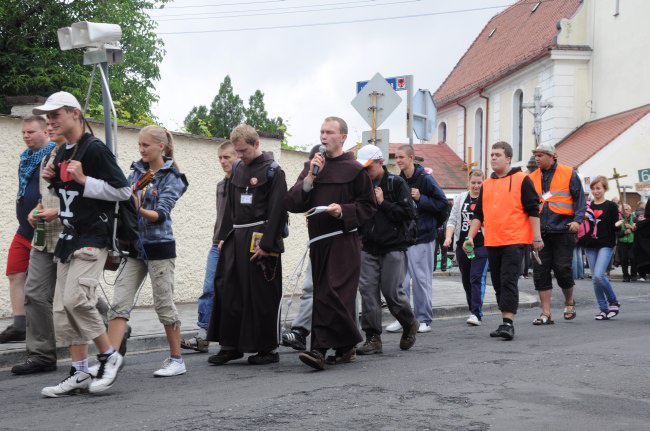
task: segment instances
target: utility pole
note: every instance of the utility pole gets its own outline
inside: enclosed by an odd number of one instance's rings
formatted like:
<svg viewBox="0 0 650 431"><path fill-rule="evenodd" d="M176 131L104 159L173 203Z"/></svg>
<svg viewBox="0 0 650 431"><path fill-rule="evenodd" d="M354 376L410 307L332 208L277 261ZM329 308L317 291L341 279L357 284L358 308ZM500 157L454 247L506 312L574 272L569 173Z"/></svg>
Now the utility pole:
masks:
<svg viewBox="0 0 650 431"><path fill-rule="evenodd" d="M533 134L535 138L535 147L539 146L541 142L541 136L542 116L548 109L553 107L553 103L548 101L542 102L541 88L536 86L534 94L534 100L531 104L530 102L522 104L522 108L528 110L534 117L534 123Z"/></svg>

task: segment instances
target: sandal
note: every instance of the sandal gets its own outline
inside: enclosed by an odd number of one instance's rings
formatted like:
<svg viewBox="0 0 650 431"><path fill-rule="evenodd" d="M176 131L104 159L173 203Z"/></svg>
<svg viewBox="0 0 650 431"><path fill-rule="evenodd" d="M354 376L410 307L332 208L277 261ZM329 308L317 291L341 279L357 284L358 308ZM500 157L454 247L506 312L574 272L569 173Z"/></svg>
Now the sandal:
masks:
<svg viewBox="0 0 650 431"><path fill-rule="evenodd" d="M565 304L564 310L563 312L565 321L566 320L573 320L576 316L575 303L575 299L572 304Z"/></svg>
<svg viewBox="0 0 650 431"><path fill-rule="evenodd" d="M608 313L602 311L594 317L595 320L600 321L605 320L609 320Z"/></svg>
<svg viewBox="0 0 650 431"><path fill-rule="evenodd" d="M532 322L533 324L537 326L542 325L547 325L554 324L554 322L552 319L551 315L549 314L542 313L539 317Z"/></svg>
<svg viewBox="0 0 650 431"><path fill-rule="evenodd" d="M618 315L620 310L620 305L617 301L616 303L610 304L606 315L608 319L610 319Z"/></svg>

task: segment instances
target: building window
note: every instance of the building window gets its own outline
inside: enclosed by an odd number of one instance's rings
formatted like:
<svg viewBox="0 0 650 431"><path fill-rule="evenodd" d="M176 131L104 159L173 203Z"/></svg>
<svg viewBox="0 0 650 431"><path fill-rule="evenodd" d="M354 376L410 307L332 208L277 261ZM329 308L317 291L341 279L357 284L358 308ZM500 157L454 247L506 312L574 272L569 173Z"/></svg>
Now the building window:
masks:
<svg viewBox="0 0 650 431"><path fill-rule="evenodd" d="M482 108L477 109L475 114L474 129L475 134L474 141L474 146L473 150L472 161L478 162L478 167L482 169L483 167L482 163L483 145L483 112Z"/></svg>
<svg viewBox="0 0 650 431"><path fill-rule="evenodd" d="M513 100L513 119L512 123L513 127L512 134L513 162L521 161L523 156L523 107L522 109L523 101L523 94L522 90L518 90L514 93Z"/></svg>
<svg viewBox="0 0 650 431"><path fill-rule="evenodd" d="M445 122L441 122L439 125L438 130L438 142L446 142L447 140L447 127Z"/></svg>

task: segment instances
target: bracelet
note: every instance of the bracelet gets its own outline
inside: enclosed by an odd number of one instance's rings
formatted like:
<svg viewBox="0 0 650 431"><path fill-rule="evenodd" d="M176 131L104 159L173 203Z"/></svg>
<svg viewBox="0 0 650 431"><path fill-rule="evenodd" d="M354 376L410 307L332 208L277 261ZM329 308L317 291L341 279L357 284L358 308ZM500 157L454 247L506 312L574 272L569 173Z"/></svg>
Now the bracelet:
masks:
<svg viewBox="0 0 650 431"><path fill-rule="evenodd" d="M541 243L544 241L540 239L541 240L533 240L533 242L540 243Z"/></svg>

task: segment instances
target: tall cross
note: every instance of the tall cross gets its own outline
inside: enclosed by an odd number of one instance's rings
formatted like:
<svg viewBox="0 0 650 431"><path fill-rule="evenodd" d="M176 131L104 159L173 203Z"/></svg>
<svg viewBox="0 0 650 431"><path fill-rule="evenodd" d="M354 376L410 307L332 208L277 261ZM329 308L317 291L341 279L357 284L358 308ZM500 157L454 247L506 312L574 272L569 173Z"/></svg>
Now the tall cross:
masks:
<svg viewBox="0 0 650 431"><path fill-rule="evenodd" d="M534 102L522 103L522 109L526 109L533 114L534 118L534 123L533 134L535 138L535 147L539 146L541 142L541 134L542 116L548 109L553 107L552 102L542 102L542 98L541 91L540 87L535 87L534 98Z"/></svg>
<svg viewBox="0 0 650 431"><path fill-rule="evenodd" d="M468 176L473 167L478 166L478 162L474 161L472 161L472 151L473 151L472 147L467 147L467 172Z"/></svg>
<svg viewBox="0 0 650 431"><path fill-rule="evenodd" d="M617 172L616 168L614 168L613 171L613 175L610 179L609 177L608 180L615 180L618 194L619 196L619 202L623 202L621 194L621 187L619 183L619 179L627 177L629 175L622 175Z"/></svg>

